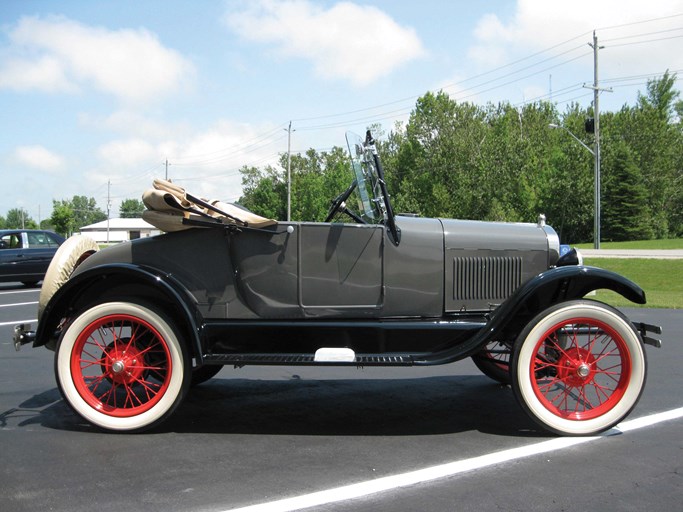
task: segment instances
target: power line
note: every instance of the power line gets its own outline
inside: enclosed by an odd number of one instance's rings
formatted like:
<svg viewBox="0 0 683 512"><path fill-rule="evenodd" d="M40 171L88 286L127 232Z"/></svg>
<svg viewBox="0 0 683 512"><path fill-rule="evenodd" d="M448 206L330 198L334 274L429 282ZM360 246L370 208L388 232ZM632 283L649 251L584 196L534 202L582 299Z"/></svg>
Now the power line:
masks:
<svg viewBox="0 0 683 512"><path fill-rule="evenodd" d="M595 29L598 31L611 30L617 28L621 28L629 26L645 24L660 21L681 17L683 17L683 13L676 13L678 14L669 15L661 17L644 20L609 26L602 27Z"/></svg>

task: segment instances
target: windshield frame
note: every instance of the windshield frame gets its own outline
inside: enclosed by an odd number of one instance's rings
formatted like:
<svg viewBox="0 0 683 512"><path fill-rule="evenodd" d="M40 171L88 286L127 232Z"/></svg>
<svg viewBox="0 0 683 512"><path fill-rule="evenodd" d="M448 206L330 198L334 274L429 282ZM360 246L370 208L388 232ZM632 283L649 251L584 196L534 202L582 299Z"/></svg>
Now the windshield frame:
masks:
<svg viewBox="0 0 683 512"><path fill-rule="evenodd" d="M367 130L365 139L352 132L345 133L352 164L352 169L356 178L359 209L363 220L371 224L383 224L387 226L391 241L397 246L400 241L400 230L396 225L380 159L376 149L375 141L372 136L370 130Z"/></svg>

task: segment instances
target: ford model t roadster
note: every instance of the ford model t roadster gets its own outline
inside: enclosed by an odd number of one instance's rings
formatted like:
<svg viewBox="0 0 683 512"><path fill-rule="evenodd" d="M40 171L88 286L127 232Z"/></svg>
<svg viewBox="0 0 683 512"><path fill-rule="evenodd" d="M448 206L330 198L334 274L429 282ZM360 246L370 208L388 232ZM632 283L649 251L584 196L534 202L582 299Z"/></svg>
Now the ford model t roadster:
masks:
<svg viewBox="0 0 683 512"><path fill-rule="evenodd" d="M14 345L29 343L54 350L56 378L64 399L83 418L108 431L140 431L159 424L174 411L190 387L214 376L223 365L407 366L447 364L471 356L485 374L511 386L522 408L545 429L565 435L588 435L608 429L628 415L639 399L647 376L643 343L660 344L646 335L659 328L631 321L612 306L584 298L591 290L610 289L641 305L646 295L636 284L610 271L585 266L575 249L561 257L557 233L540 218L537 224L513 224L426 218L394 214L374 142L369 132L365 139L347 135L354 178L349 188L333 201L326 222L276 222L228 204L200 199L161 179L143 197L149 209L144 216L167 233L101 249L84 237L71 237L54 258L42 288L37 329L17 325ZM357 210L347 204L351 197L357 198Z"/></svg>

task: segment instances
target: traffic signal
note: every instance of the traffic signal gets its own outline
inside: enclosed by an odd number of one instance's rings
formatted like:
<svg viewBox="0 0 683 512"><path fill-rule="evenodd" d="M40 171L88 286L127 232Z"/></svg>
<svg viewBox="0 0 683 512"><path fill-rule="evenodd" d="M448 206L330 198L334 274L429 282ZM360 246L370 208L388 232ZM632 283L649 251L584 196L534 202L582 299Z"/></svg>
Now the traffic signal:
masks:
<svg viewBox="0 0 683 512"><path fill-rule="evenodd" d="M585 126L585 129L586 133L594 133L595 131L595 122L594 118L586 118L584 126Z"/></svg>

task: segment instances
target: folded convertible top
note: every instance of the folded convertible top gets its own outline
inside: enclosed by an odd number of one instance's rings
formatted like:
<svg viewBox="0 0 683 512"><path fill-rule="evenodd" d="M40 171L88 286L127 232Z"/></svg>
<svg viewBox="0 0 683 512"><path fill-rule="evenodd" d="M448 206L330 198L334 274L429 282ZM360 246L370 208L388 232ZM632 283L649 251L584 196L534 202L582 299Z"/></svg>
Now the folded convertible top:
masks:
<svg viewBox="0 0 683 512"><path fill-rule="evenodd" d="M209 200L192 195L183 188L169 181L161 179L154 179L153 187L144 192L142 199L147 209L142 216L145 221L166 232L182 230L200 226L209 227L213 224L233 225L246 227L259 228L275 225L277 221L259 216L235 205L214 200Z"/></svg>

